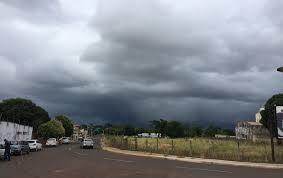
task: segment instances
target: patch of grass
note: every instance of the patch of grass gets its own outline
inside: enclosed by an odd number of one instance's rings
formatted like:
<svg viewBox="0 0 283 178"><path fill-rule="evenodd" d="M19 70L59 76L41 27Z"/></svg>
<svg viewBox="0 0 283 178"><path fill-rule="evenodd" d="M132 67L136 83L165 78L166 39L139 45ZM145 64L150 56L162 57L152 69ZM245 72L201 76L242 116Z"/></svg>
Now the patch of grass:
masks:
<svg viewBox="0 0 283 178"><path fill-rule="evenodd" d="M241 140L243 141L231 140L224 140L204 138L192 138L188 139L184 138L171 139L165 138L140 138L132 137L110 136L106 136L104 140L106 145L122 149L131 150L141 151L153 153L159 153L165 155L174 155L182 157L187 156L192 157L205 158L227 160L241 161L258 162L271 162L271 152L270 145L265 143L254 143L249 141ZM276 152L276 163L283 163L283 145L276 145L275 154Z"/></svg>

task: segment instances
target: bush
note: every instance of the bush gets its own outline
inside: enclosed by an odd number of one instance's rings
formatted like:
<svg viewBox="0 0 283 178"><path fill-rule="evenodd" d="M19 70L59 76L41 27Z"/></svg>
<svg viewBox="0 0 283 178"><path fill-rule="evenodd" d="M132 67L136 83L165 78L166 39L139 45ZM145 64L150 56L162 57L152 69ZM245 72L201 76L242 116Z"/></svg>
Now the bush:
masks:
<svg viewBox="0 0 283 178"><path fill-rule="evenodd" d="M53 137L55 138L60 137L65 135L65 130L61 122L57 120L53 119L45 123L40 125L38 129L38 136L44 138L49 138Z"/></svg>

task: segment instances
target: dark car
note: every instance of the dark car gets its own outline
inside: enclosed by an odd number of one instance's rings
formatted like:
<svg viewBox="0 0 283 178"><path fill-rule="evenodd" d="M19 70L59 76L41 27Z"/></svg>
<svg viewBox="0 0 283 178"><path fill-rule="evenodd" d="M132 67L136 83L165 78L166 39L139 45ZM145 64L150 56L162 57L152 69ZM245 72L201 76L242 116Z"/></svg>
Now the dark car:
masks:
<svg viewBox="0 0 283 178"><path fill-rule="evenodd" d="M18 155L29 154L30 150L29 145L27 141L11 141L11 154L14 155Z"/></svg>

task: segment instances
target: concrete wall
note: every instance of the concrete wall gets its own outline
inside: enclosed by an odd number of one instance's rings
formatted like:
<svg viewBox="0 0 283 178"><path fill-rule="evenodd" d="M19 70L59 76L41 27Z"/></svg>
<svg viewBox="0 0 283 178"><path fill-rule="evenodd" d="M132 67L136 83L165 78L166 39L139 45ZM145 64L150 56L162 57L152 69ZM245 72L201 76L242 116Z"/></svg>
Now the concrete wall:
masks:
<svg viewBox="0 0 283 178"><path fill-rule="evenodd" d="M20 125L15 123L8 122L2 121L0 121L0 144L4 142L4 139L6 139L10 141L13 140L27 140L32 138L32 134L33 128L29 126Z"/></svg>

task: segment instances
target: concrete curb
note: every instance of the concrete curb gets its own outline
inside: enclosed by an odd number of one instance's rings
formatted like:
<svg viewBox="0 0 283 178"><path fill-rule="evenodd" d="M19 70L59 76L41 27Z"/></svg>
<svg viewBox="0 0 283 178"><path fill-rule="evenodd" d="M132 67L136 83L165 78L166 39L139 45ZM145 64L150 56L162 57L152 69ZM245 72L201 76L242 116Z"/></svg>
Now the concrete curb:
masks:
<svg viewBox="0 0 283 178"><path fill-rule="evenodd" d="M148 157L161 159L165 159L170 160L187 162L194 163L198 163L213 164L220 165L239 166L255 168L274 169L283 169L283 164L279 164L261 163L241 162L235 161L220 160L214 159L207 159L188 157L181 157L170 155L166 156L161 154L151 153L134 151L122 150L115 148L105 146L101 146L103 150L115 153L130 155L142 157Z"/></svg>

